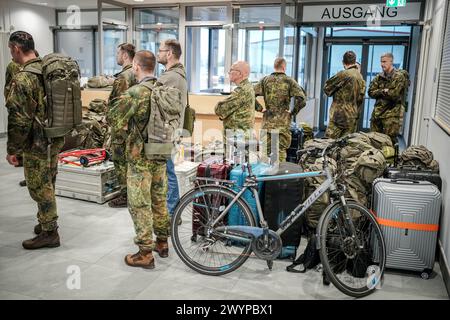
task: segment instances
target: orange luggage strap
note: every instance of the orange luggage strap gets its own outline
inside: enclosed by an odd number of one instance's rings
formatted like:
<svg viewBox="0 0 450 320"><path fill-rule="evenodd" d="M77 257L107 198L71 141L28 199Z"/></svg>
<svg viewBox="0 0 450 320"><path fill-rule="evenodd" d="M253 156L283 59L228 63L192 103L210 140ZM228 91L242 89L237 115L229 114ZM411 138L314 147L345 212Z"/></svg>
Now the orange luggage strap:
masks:
<svg viewBox="0 0 450 320"><path fill-rule="evenodd" d="M370 210L371 212L375 217L378 223L381 225L394 228L402 229L406 229L422 231L437 232L439 229L439 225L435 224L423 224L407 222L396 221L387 219L379 218L374 211Z"/></svg>

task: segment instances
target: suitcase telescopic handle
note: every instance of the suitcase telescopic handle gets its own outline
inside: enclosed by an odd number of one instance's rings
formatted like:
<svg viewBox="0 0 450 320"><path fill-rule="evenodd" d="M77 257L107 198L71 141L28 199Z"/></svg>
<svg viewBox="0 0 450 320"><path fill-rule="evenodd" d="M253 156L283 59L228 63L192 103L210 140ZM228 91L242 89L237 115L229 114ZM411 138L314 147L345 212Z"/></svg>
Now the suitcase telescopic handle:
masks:
<svg viewBox="0 0 450 320"><path fill-rule="evenodd" d="M395 178L390 180L393 182L411 182L416 184L420 183L419 181L411 179L403 178Z"/></svg>

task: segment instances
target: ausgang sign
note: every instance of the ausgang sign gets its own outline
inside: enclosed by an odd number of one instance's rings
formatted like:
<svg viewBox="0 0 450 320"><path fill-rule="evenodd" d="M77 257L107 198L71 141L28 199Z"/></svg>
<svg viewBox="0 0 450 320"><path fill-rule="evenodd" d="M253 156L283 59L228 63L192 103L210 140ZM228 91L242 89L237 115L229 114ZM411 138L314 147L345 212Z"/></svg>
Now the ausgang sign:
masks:
<svg viewBox="0 0 450 320"><path fill-rule="evenodd" d="M332 4L328 5L303 5L303 11L302 20L304 23L345 22L358 22L371 21L378 18L382 23L389 22L401 22L410 21L408 22L420 21L421 13L421 2L409 2L405 7L386 7L386 3L362 4L336 5Z"/></svg>

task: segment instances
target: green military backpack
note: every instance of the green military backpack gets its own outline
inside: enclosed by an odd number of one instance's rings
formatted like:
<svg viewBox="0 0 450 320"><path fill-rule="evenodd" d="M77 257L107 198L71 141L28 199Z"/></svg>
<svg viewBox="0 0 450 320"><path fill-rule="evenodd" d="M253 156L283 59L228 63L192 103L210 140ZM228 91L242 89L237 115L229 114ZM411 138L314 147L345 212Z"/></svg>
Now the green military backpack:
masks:
<svg viewBox="0 0 450 320"><path fill-rule="evenodd" d="M142 84L152 91L151 98L150 118L147 126L148 142L144 145L146 157L150 160L157 159L168 159L174 154L175 148L174 144L177 139L178 131L180 124L180 120L183 109L183 105L180 90L176 88L163 85L157 82L154 86L147 83Z"/></svg>
<svg viewBox="0 0 450 320"><path fill-rule="evenodd" d="M100 76L95 76L88 79L87 86L90 88L104 88L110 86L112 86L114 82L114 78L103 75L98 75Z"/></svg>
<svg viewBox="0 0 450 320"><path fill-rule="evenodd" d="M433 159L433 153L425 147L421 145L414 145L407 148L400 156L399 162L400 166L415 166L419 167L423 169L430 169L435 171L439 171L439 165L437 161Z"/></svg>
<svg viewBox="0 0 450 320"><path fill-rule="evenodd" d="M105 100L97 98L91 101L88 106L88 110L98 114L105 113L107 108L107 104Z"/></svg>
<svg viewBox="0 0 450 320"><path fill-rule="evenodd" d="M41 69L34 68L33 66L25 67L24 71L33 73L42 76L44 86L46 95L46 106L47 120L44 126L44 131L47 138L55 138L64 136L82 123L82 111L80 81L79 83L80 73L78 63L70 57L60 54L55 53L44 56L42 60Z"/></svg>
<svg viewBox="0 0 450 320"><path fill-rule="evenodd" d="M377 178L381 177L387 165L384 156L380 150L373 148L362 153L356 162L354 166L354 171L361 180L368 185L371 185L373 181Z"/></svg>

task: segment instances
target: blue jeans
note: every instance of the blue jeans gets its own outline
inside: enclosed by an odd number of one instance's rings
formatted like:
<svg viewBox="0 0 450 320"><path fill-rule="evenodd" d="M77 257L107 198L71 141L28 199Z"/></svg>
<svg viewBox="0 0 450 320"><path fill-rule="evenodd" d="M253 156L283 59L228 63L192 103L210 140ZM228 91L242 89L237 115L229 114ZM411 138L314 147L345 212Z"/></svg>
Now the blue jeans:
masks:
<svg viewBox="0 0 450 320"><path fill-rule="evenodd" d="M166 166L168 182L167 208L168 208L169 215L172 216L175 208L178 202L180 197L179 195L179 191L177 179L175 172L174 164L171 158L167 162Z"/></svg>

